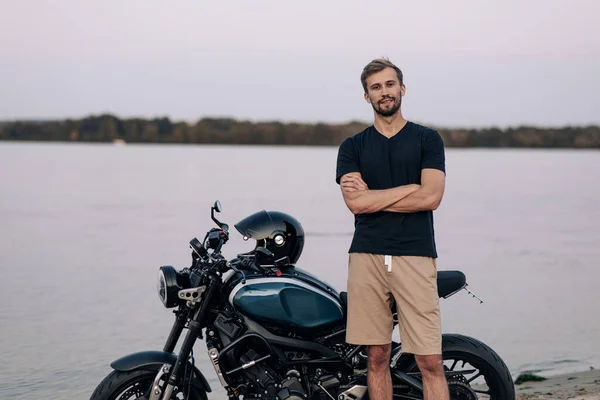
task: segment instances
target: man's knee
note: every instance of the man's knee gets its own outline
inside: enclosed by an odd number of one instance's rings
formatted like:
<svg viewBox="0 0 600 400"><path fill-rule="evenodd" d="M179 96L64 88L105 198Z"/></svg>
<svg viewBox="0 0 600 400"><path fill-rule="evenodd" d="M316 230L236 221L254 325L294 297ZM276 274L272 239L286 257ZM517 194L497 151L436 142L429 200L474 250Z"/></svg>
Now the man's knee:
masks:
<svg viewBox="0 0 600 400"><path fill-rule="evenodd" d="M387 344L385 345L372 345L368 346L368 357L369 367L376 370L383 369L389 367L390 359L391 348L391 344Z"/></svg>
<svg viewBox="0 0 600 400"><path fill-rule="evenodd" d="M436 375L444 373L443 362L441 355L415 355L416 362L422 374L429 374Z"/></svg>

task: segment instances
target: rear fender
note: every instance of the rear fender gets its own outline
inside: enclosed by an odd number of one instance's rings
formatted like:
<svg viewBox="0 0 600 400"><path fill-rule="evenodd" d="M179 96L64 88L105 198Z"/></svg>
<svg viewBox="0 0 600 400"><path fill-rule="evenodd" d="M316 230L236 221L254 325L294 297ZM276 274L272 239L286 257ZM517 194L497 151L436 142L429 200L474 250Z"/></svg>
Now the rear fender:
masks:
<svg viewBox="0 0 600 400"><path fill-rule="evenodd" d="M175 365L177 359L177 355L173 353L169 353L161 351L151 351L142 351L124 356L112 362L110 365L113 369L124 372L149 367L161 366L164 364ZM205 392L210 393L212 390L207 380L200 370L195 365L193 368L196 376L201 387ZM192 365L189 361L188 365L191 369Z"/></svg>

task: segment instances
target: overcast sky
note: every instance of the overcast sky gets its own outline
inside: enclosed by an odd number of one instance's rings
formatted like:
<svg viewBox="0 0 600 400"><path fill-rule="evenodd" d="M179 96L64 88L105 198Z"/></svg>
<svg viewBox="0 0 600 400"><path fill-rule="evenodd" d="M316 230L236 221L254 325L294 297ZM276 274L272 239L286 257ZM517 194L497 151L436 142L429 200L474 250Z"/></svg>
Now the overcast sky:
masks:
<svg viewBox="0 0 600 400"><path fill-rule="evenodd" d="M437 1L337 0L236 0L224 1L188 0L0 0L0 119L80 117L109 111L121 117L169 116L174 119L194 121L205 116L227 116L246 119L315 122L341 122L372 119L372 109L363 99L359 76L365 63L385 54L403 70L408 91L402 105L406 118L425 123L449 126L470 126L534 124L545 126L600 123L600 0L441 0Z"/></svg>

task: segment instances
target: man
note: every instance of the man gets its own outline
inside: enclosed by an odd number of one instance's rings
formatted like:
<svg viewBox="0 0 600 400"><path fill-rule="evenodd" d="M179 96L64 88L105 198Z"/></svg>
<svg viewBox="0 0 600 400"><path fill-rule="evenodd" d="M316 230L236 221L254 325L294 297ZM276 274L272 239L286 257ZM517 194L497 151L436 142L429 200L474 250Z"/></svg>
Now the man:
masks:
<svg viewBox="0 0 600 400"><path fill-rule="evenodd" d="M374 109L374 124L340 144L337 162L336 182L340 184L344 201L355 217L355 233L349 250L347 343L368 345L368 379L369 395L372 400L392 400L390 365L391 340L393 329L391 306L395 299L403 352L414 354L423 378L425 400L448 400L449 396L441 356L441 322L437 287L436 250L433 222L433 212L440 204L445 189L445 163L444 144L437 131L404 119L401 110L401 101L406 92L401 70L387 59L376 59L365 66L361 76L365 99Z"/></svg>

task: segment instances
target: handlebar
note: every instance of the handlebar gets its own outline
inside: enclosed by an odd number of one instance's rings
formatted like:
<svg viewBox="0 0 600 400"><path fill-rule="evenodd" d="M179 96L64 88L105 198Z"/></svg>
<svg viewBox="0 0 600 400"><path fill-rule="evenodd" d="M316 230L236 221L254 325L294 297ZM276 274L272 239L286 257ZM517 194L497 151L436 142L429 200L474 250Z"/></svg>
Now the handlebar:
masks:
<svg viewBox="0 0 600 400"><path fill-rule="evenodd" d="M230 261L226 260L221 253L222 247L229 241L229 226L215 218L214 212L221 212L222 209L219 201L216 201L214 205L211 209L211 217L218 227L211 228L206 234L202 243L196 238L192 239L189 244L192 249L193 267L198 267L204 271L207 265L213 265L208 270L223 273L228 269L238 272L245 276L243 270L263 270L254 264L253 260L245 257L239 257Z"/></svg>
<svg viewBox="0 0 600 400"><path fill-rule="evenodd" d="M213 254L220 254L221 249L224 244L226 241L225 237L221 235L219 237L219 241L215 249Z"/></svg>

